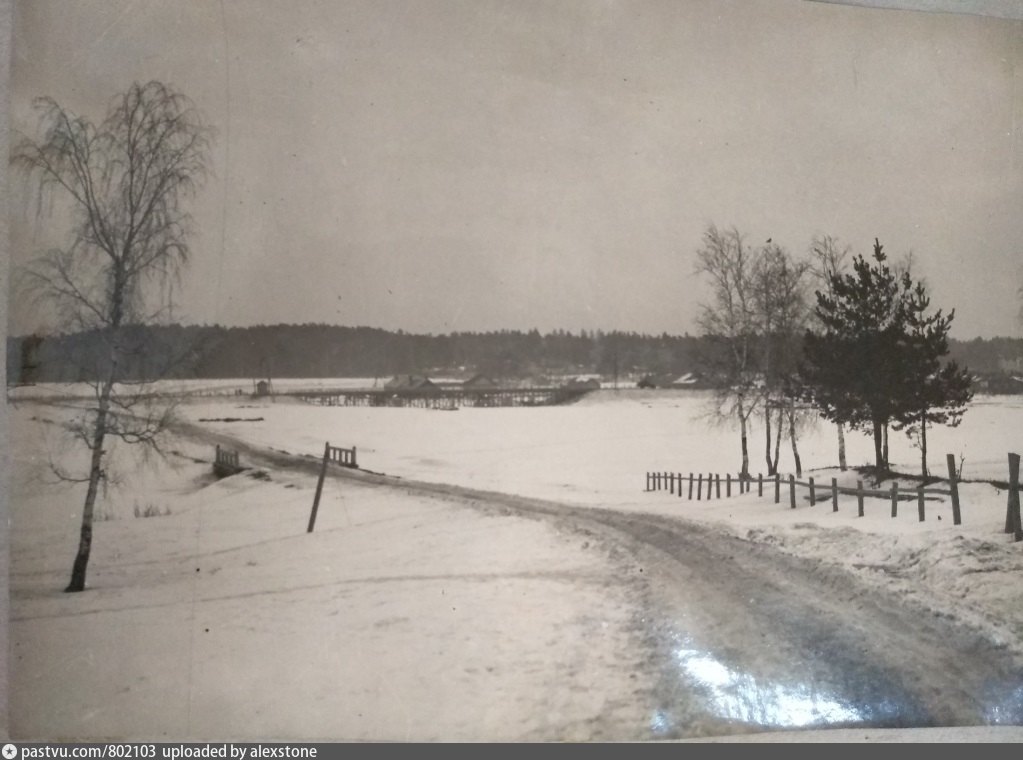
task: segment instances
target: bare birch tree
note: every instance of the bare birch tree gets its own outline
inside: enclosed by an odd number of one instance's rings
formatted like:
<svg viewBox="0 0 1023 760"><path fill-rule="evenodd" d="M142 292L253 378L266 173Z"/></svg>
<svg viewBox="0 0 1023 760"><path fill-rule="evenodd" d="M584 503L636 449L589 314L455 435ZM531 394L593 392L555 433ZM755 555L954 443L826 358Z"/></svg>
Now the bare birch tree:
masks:
<svg viewBox="0 0 1023 760"><path fill-rule="evenodd" d="M697 252L696 272L709 280L711 301L702 305L699 322L703 334L708 337L714 349L712 356L707 357L716 376L715 413L719 418L733 418L739 423L741 442L741 476L749 477L748 426L759 400L756 348L757 326L753 277L756 267L757 251L747 244L737 229L720 230L711 224L704 233L702 246Z"/></svg>
<svg viewBox="0 0 1023 760"><path fill-rule="evenodd" d="M851 250L848 246L840 248L837 239L829 235L820 235L813 238L810 249L813 262L809 270L829 297L834 295L831 284L834 277L844 271L846 262ZM847 470L847 464L844 423L837 422L838 449L839 465L841 472Z"/></svg>
<svg viewBox="0 0 1023 760"><path fill-rule="evenodd" d="M805 328L809 313L805 289L806 262L794 259L787 251L776 243L768 242L758 252L752 277L755 318L758 335L758 362L765 429L765 456L769 476L777 472L783 423L786 419L797 474L802 473L798 451L796 419L798 415L799 394L797 373L800 357L802 334ZM777 415L775 434L772 442L772 415Z"/></svg>
<svg viewBox="0 0 1023 760"><path fill-rule="evenodd" d="M71 215L67 246L47 252L25 271L24 283L39 297L50 302L66 331L92 331L101 338L102 350L91 353L81 368L83 378L93 385L94 395L72 427L75 434L90 452L88 473L80 479L88 484L82 514L79 544L66 592L84 591L92 540L94 511L99 488L106 478L107 440L153 445L170 420L168 406L154 405L141 386L159 372L165 358L148 356L151 348L138 326L158 321L170 304L169 287L188 258L192 219L182 206L206 175L213 132L185 96L159 81L134 85L111 102L104 120L96 125L48 98L38 98L39 138L23 138L14 148L11 159L43 198L55 200Z"/></svg>

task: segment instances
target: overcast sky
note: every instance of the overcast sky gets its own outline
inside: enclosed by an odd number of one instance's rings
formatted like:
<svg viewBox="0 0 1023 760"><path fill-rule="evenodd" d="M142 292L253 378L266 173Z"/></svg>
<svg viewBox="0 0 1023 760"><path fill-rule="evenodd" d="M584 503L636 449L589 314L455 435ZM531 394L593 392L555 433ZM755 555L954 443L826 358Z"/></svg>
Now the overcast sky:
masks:
<svg viewBox="0 0 1023 760"><path fill-rule="evenodd" d="M955 336L1021 335L1017 290L1023 278L1023 22L1013 19L862 8L796 0L477 0L329 1L32 0L15 3L11 106L14 129L32 133L31 97L44 94L98 120L109 98L136 80L165 79L189 95L220 132L212 156L214 176L192 207L198 223L193 260L180 289L178 318L185 323L249 324L322 322L427 332L503 329L616 329L691 334L704 289L693 276L695 253L706 225L736 226L757 244L769 238L802 255L814 234L829 233L864 254L877 236L894 257L911 251L939 306L956 309ZM37 216L16 185L12 191L12 261L25 261L55 239L54 220ZM38 328L38 316L11 300L12 333Z"/></svg>

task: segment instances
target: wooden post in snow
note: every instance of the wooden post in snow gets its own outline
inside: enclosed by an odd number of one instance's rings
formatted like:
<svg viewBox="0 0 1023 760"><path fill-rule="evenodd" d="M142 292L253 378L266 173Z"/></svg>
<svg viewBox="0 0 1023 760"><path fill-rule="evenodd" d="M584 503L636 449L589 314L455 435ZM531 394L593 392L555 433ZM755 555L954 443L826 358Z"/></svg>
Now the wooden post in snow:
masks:
<svg viewBox="0 0 1023 760"><path fill-rule="evenodd" d="M838 493L837 478L833 477L831 481L832 498L833 512L838 512Z"/></svg>
<svg viewBox="0 0 1023 760"><path fill-rule="evenodd" d="M1020 456L1011 452L1008 456L1010 474L1009 485L1008 518L1010 522L1015 542L1023 541L1023 526L1021 522L1019 487Z"/></svg>
<svg viewBox="0 0 1023 760"><path fill-rule="evenodd" d="M688 499L692 501L693 493L693 474L691 471L689 475L688 494Z"/></svg>
<svg viewBox="0 0 1023 760"><path fill-rule="evenodd" d="M795 477L791 473L789 476L790 500L790 508L795 510L796 506L795 483Z"/></svg>
<svg viewBox="0 0 1023 760"><path fill-rule="evenodd" d="M758 497L763 497L763 474L758 472Z"/></svg>
<svg viewBox="0 0 1023 760"><path fill-rule="evenodd" d="M702 490L703 478L702 473L698 473L697 490L697 500L701 500L702 496Z"/></svg>
<svg viewBox="0 0 1023 760"><path fill-rule="evenodd" d="M324 453L311 512L307 529L308 534L313 532L327 467L330 454L330 446L328 441L325 445Z"/></svg>
<svg viewBox="0 0 1023 760"><path fill-rule="evenodd" d="M955 526L961 524L961 517L959 496L955 465L954 455L950 453L946 456L953 513L953 522Z"/></svg>
<svg viewBox="0 0 1023 760"><path fill-rule="evenodd" d="M780 503L780 473L776 472L774 486L775 486L774 501L776 504Z"/></svg>
<svg viewBox="0 0 1023 760"><path fill-rule="evenodd" d="M891 490L891 517L896 519L897 515L898 487L898 482L893 482Z"/></svg>
<svg viewBox="0 0 1023 760"><path fill-rule="evenodd" d="M715 494L716 498L721 499L721 485L720 476L718 473L715 477Z"/></svg>
<svg viewBox="0 0 1023 760"><path fill-rule="evenodd" d="M859 518L864 516L864 503L863 484L861 480L857 480L857 490L858 514Z"/></svg>
<svg viewBox="0 0 1023 760"><path fill-rule="evenodd" d="M810 505L813 506L816 504L814 483L814 479L812 476L808 478L809 486Z"/></svg>
<svg viewBox="0 0 1023 760"><path fill-rule="evenodd" d="M920 522L925 522L925 502L924 487L922 483L918 489L918 517Z"/></svg>
<svg viewBox="0 0 1023 760"><path fill-rule="evenodd" d="M731 477L730 473L726 473L726 497L731 497ZM740 491L741 489L741 479L740 481Z"/></svg>

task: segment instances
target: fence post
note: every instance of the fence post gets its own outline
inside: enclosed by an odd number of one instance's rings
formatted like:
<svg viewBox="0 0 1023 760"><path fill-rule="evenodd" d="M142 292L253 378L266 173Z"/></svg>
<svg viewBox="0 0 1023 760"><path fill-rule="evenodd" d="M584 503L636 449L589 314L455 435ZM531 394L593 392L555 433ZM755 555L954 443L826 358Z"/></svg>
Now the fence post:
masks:
<svg viewBox="0 0 1023 760"><path fill-rule="evenodd" d="M796 507L795 484L795 479L794 475L790 474L789 477L790 499L790 508L795 509Z"/></svg>
<svg viewBox="0 0 1023 760"><path fill-rule="evenodd" d="M1005 534L1014 533L1015 521L1013 507L1014 497L1018 505L1019 500L1018 493L1013 486L1018 485L1019 455L1008 453L1009 475L1009 483L1006 514L1004 529Z"/></svg>
<svg viewBox="0 0 1023 760"><path fill-rule="evenodd" d="M670 494L673 495L675 494L675 476L673 472L669 476L669 482Z"/></svg>
<svg viewBox="0 0 1023 760"><path fill-rule="evenodd" d="M693 491L693 475L691 471L689 475L688 494L688 499L692 501Z"/></svg>
<svg viewBox="0 0 1023 760"><path fill-rule="evenodd" d="M702 492L703 478L702 473L698 473L697 490L697 500L701 500L702 496Z"/></svg>
<svg viewBox="0 0 1023 760"><path fill-rule="evenodd" d="M352 451L351 462L351 466L354 468L358 468L357 461L357 447L353 445L351 451Z"/></svg>
<svg viewBox="0 0 1023 760"><path fill-rule="evenodd" d="M896 519L897 515L898 487L898 482L893 482L891 490L891 517Z"/></svg>
<svg viewBox="0 0 1023 760"><path fill-rule="evenodd" d="M726 497L731 497L731 478L730 473L726 473ZM741 491L741 478L740 480L740 493Z"/></svg>
<svg viewBox="0 0 1023 760"><path fill-rule="evenodd" d="M1008 457L1010 474L1009 481L1009 505L1007 519L1011 526L1011 531L1014 535L1014 542L1023 541L1023 527L1021 523L1019 488L1019 480L1020 458L1018 454L1010 453Z"/></svg>
<svg viewBox="0 0 1023 760"><path fill-rule="evenodd" d="M949 481L952 503L954 525L961 525L961 515L957 479L956 475L954 455L950 453L946 457L949 476Z"/></svg>
<svg viewBox="0 0 1023 760"><path fill-rule="evenodd" d="M922 483L918 490L918 517L920 522L925 522L925 504L924 487Z"/></svg>
<svg viewBox="0 0 1023 760"><path fill-rule="evenodd" d="M775 486L774 501L776 504L780 503L780 473L776 472L774 486Z"/></svg>
<svg viewBox="0 0 1023 760"><path fill-rule="evenodd" d="M321 496L324 479L330 454L330 445L328 441L325 445L324 453L311 512L307 529L308 534L313 532L319 504Z"/></svg>
<svg viewBox="0 0 1023 760"><path fill-rule="evenodd" d="M816 504L814 482L813 476L808 478L809 487L810 501L810 505L813 506Z"/></svg>
<svg viewBox="0 0 1023 760"><path fill-rule="evenodd" d="M715 477L715 494L716 498L721 499L721 490L720 486L721 486L720 476L718 473Z"/></svg>
<svg viewBox="0 0 1023 760"><path fill-rule="evenodd" d="M651 477L650 479L650 474L649 470L646 474L646 476L645 491L649 492L651 490L650 485Z"/></svg>
<svg viewBox="0 0 1023 760"><path fill-rule="evenodd" d="M838 512L838 493L837 478L833 477L831 482L832 492L832 498L833 512Z"/></svg>
<svg viewBox="0 0 1023 760"><path fill-rule="evenodd" d="M758 472L758 497L763 497L763 474Z"/></svg>
<svg viewBox="0 0 1023 760"><path fill-rule="evenodd" d="M857 491L858 513L859 518L864 516L864 502L863 485L862 480L857 480Z"/></svg>

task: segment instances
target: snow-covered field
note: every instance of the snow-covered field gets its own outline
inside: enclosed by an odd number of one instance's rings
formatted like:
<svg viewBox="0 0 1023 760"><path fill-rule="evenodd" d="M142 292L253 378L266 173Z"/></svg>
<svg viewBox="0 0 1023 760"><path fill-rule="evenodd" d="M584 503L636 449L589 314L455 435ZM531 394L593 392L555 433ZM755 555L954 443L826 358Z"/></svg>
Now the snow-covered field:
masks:
<svg viewBox="0 0 1023 760"><path fill-rule="evenodd" d="M327 482L314 534L304 532L316 478L308 471L265 467L216 482L209 473L212 448L180 437L168 442L169 464L144 464L123 448L113 453L124 483L103 498L87 594L62 595L77 539L82 487L51 483L48 460L72 464L82 456L61 441L67 409L23 402L12 407L11 584L12 647L11 733L22 738L93 738L501 740L644 739L653 735L636 651L635 587L616 558L600 545L541 521L477 509L437 496L355 482ZM357 449L361 468L402 478L526 496L580 506L665 514L698 520L790 552L844 565L863 578L972 625L1023 658L1023 547L1002 532L1007 492L985 481L962 484L963 525L953 527L948 500L928 500L926 522L918 522L915 502L904 502L895 520L886 501L867 499L865 518L857 517L855 497L842 497L835 513L829 501L774 504L772 492L698 502L644 489L646 471L721 472L738 469L738 436L733 429L708 427L702 393L602 391L568 407L439 410L314 406L288 399L202 398L183 403L181 416L201 428L258 446L316 458L326 442ZM962 459L964 479L1004 479L1023 416L1023 398L978 398L958 429L932 431L930 468L941 473L946 452ZM823 422L799 441L805 470L823 481L855 482L855 472L837 473L835 430ZM902 471L917 473L920 453L903 437L892 435L892 459ZM850 465L869 462L870 441L848 435ZM763 432L754 426L750 442L753 472L763 460ZM720 733L729 727L707 720L692 735ZM776 727L813 725L791 717Z"/></svg>

